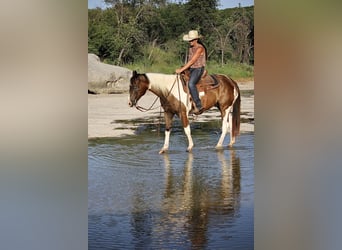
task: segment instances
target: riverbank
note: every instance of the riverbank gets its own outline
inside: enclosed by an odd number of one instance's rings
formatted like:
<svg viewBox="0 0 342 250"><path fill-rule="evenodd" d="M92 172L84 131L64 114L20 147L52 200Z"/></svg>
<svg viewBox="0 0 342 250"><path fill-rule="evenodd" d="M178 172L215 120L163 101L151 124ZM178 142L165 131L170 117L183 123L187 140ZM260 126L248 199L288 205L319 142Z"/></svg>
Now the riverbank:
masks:
<svg viewBox="0 0 342 250"><path fill-rule="evenodd" d="M116 137L134 134L135 129L138 125L139 121L150 121L158 123L160 120L160 108L146 112L142 112L134 108L128 107L128 94L104 94L94 95L88 94L88 139L94 138L111 137ZM241 125L240 129L241 133L254 131L254 81L238 83L241 91ZM220 115L216 108L212 108L201 115L197 117L196 121L191 122L202 122L212 120L220 120ZM157 97L149 91L139 101L139 105L146 108L150 107ZM153 107L160 107L159 99ZM163 111L161 117L161 121L163 124Z"/></svg>

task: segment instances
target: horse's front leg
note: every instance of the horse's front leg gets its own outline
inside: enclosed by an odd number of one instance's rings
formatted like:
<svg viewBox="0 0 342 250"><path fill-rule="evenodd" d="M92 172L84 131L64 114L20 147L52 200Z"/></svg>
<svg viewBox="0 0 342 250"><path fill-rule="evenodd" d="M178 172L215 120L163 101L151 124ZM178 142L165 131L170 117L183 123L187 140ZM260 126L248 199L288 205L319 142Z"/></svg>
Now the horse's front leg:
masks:
<svg viewBox="0 0 342 250"><path fill-rule="evenodd" d="M186 151L189 152L191 152L194 145L193 142L191 135L191 131L190 126L189 124L188 126L184 127L184 131L187 137L188 141L188 147Z"/></svg>
<svg viewBox="0 0 342 250"><path fill-rule="evenodd" d="M188 147L186 151L189 152L191 152L194 145L191 134L191 131L189 121L187 114L187 113L185 110L181 112L181 119L185 134L186 134L188 141Z"/></svg>
<svg viewBox="0 0 342 250"><path fill-rule="evenodd" d="M165 133L164 144L162 148L159 152L159 154L163 154L164 153L168 150L169 146L169 140L171 131L172 121L174 114L169 112L164 112L165 122Z"/></svg>

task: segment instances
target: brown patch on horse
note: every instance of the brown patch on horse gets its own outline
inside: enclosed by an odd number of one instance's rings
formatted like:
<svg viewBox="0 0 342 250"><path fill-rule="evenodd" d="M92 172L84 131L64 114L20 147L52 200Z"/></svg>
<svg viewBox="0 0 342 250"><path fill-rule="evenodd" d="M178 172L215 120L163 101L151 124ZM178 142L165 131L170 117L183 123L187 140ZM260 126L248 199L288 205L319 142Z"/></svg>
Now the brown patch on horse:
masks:
<svg viewBox="0 0 342 250"><path fill-rule="evenodd" d="M200 80L196 85L198 92L205 92L204 96L200 97L202 105L205 109L206 110L215 105L216 105L219 93L218 90L219 85L220 87L219 80L220 75L207 75L207 71L205 70ZM190 76L189 71L186 71L181 74L181 80L184 92L188 93L190 96L190 92L188 88L188 83ZM192 102L192 97L191 100Z"/></svg>
<svg viewBox="0 0 342 250"><path fill-rule="evenodd" d="M136 105L139 99L147 92L149 85L149 80L146 74L139 74L135 71L133 71L133 74L130 80L129 92L130 94L130 104L129 104L131 107Z"/></svg>
<svg viewBox="0 0 342 250"><path fill-rule="evenodd" d="M160 97L161 106L163 107L164 111L165 112L173 114L173 115L176 114L180 117L182 124L183 127L185 127L189 125L189 121L186 112L186 108L184 104L179 101L176 97L171 94L165 98L166 97Z"/></svg>
<svg viewBox="0 0 342 250"><path fill-rule="evenodd" d="M232 89L236 91L237 93L237 97L234 103L233 104L233 114L232 129L233 135L234 137L239 135L240 133L240 122L241 104L241 99L240 90L237 83L234 80L227 76L224 76L222 77L228 79L228 82Z"/></svg>
<svg viewBox="0 0 342 250"><path fill-rule="evenodd" d="M196 85L198 92L202 92L206 93L211 90L219 87L219 82L217 78L217 75L209 75L207 74L207 70L204 70L204 72L202 75L200 80ZM184 92L188 92L187 89L187 84L189 80L190 76L190 75L189 71L186 71L181 74L181 80L183 84L182 83Z"/></svg>

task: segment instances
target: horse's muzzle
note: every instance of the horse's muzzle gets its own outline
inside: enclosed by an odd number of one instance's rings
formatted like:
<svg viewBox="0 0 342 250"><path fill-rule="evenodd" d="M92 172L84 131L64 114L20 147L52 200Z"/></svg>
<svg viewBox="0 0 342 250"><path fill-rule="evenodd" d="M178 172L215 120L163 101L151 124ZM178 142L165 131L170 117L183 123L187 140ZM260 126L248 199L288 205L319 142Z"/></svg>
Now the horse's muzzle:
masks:
<svg viewBox="0 0 342 250"><path fill-rule="evenodd" d="M129 106L132 107L136 105L136 100L132 101L130 100L128 103Z"/></svg>

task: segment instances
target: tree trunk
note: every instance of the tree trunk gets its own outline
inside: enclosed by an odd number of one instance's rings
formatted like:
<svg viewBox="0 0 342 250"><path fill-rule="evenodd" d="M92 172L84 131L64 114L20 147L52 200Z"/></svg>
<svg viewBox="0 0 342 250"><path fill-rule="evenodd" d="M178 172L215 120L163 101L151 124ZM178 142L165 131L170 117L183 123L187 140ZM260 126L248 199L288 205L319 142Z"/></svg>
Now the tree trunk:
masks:
<svg viewBox="0 0 342 250"><path fill-rule="evenodd" d="M154 39L152 43L152 48L148 57L148 60L152 60L151 59L153 52L154 49L157 41L157 39Z"/></svg>
<svg viewBox="0 0 342 250"><path fill-rule="evenodd" d="M123 48L122 48L119 55L118 60L118 65L121 65L121 62L123 54L125 49Z"/></svg>

